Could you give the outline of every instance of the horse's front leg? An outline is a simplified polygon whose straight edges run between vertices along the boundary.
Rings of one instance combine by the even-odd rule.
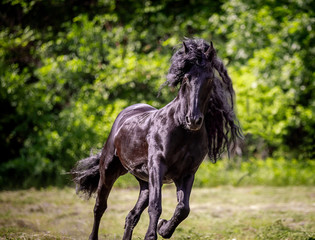
[[[166,171],[166,166],[157,158],[151,158],[149,161],[149,207],[148,209],[150,221],[148,229],[145,238],[145,240],[156,240],[157,238],[157,224],[162,211],[161,200],[161,193],[162,181]]]
[[[172,218],[168,221],[164,220],[165,219],[160,220],[158,228],[158,233],[164,238],[170,238],[178,225],[187,217],[190,211],[189,202],[190,195],[194,179],[194,174],[185,177],[176,181],[175,182],[177,190],[177,196],[178,204],[176,208]]]

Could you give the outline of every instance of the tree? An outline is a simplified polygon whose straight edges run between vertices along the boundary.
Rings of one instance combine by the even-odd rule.
[[[114,119],[122,108],[137,102],[145,102],[160,108],[172,99],[176,92],[163,87],[161,97],[156,97],[165,79],[173,49],[183,40],[184,36],[202,38],[213,41],[219,55],[228,65],[236,90],[238,114],[246,136],[246,153],[261,156],[283,156],[301,158],[314,158],[314,138],[315,134],[314,105],[314,9],[310,1],[261,1],[251,2],[239,0],[209,2],[200,0],[188,1],[147,1],[141,2],[124,0],[116,1],[78,1],[5,0],[1,3],[0,56],[0,103],[2,111],[0,121],[0,149],[3,155],[0,165],[0,184],[1,188],[55,185],[67,184],[67,178],[59,173],[68,171],[78,159],[85,157],[92,148],[100,149],[105,141]]]
[[[235,0],[224,3],[223,7],[224,15],[212,15],[211,20],[218,28],[218,33],[227,38],[226,56],[232,64],[234,79],[237,85],[239,114],[247,136],[250,151],[261,152],[261,141],[266,148],[270,156],[285,155],[300,158],[315,158],[315,119],[313,118],[315,111],[314,101],[315,97],[315,89],[314,74],[315,70],[314,51],[315,36],[313,26],[315,21],[312,1],[265,1],[251,2]]]

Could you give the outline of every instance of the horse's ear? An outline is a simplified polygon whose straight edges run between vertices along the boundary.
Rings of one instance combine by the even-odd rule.
[[[213,46],[213,42],[211,41],[210,45],[205,53],[204,53],[206,57],[208,60],[212,60],[213,58],[216,54],[216,52]]]
[[[184,41],[183,42],[184,52],[187,54],[189,51],[189,49]]]

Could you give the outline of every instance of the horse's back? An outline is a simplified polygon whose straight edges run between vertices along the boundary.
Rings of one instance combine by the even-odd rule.
[[[113,125],[112,130],[113,135],[116,136],[117,134],[124,125],[126,122],[130,122],[130,120],[134,122],[141,122],[142,119],[147,119],[147,118],[150,114],[151,113],[157,111],[157,109],[147,104],[138,103],[140,104],[136,104],[129,106],[121,111],[118,115]]]
[[[138,103],[140,104],[136,104],[129,106],[121,111],[116,118],[114,124],[113,124],[111,132],[116,134],[121,126],[125,123],[127,119],[129,119],[134,116],[139,114],[157,110],[157,109],[147,104]]]
[[[140,104],[135,104],[128,107],[121,111],[117,118],[117,121],[119,117],[119,122],[122,124],[127,119],[136,115],[147,112],[152,111],[158,110],[157,109],[147,104],[138,103]]]

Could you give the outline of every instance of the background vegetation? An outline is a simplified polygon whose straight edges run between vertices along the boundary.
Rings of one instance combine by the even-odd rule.
[[[63,185],[68,183],[68,176],[61,174],[68,171],[78,159],[86,157],[92,149],[100,149],[105,141],[115,117],[125,107],[136,102],[145,102],[160,108],[177,94],[166,87],[162,89],[162,95],[157,97],[158,91],[165,78],[174,47],[181,43],[184,37],[195,37],[213,41],[221,57],[227,65],[235,87],[237,98],[237,111],[246,139],[241,145],[241,155],[233,162],[224,161],[215,165],[205,164],[196,183],[200,186],[223,184],[232,176],[230,184],[303,184],[313,185],[315,149],[315,30],[315,10],[313,0],[264,1],[228,0],[215,1],[195,0],[186,1],[70,0],[5,0],[0,2],[0,149],[1,153],[0,172],[0,188],[26,188],[32,186]],[[268,160],[256,162],[255,158]],[[238,170],[236,174],[226,174]],[[242,160],[246,163],[238,164]]]

